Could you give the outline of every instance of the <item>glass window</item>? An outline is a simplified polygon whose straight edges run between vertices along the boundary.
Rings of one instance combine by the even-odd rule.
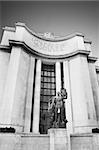
[[[44,74],[44,76],[47,76],[47,71],[45,71]]]
[[[48,110],[48,103],[49,99],[53,96],[55,96],[56,90],[55,75],[55,64],[50,64],[52,65],[48,64],[48,65],[43,63],[42,65],[41,76],[41,90],[40,105],[40,133],[42,134],[46,134],[47,132],[47,128],[48,122],[47,124],[47,119],[46,115]]]

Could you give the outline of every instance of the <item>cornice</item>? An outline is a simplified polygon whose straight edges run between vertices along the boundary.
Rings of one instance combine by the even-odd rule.
[[[93,63],[97,61],[98,57],[90,56],[88,56],[88,60],[89,62],[93,62]]]
[[[9,43],[11,47],[13,46],[22,47],[27,53],[31,53],[32,54],[43,58],[52,59],[64,59],[72,57],[79,54],[86,55],[88,56],[90,52],[91,51],[83,50],[75,50],[75,51],[68,54],[55,56],[54,54],[54,56],[43,54],[34,50],[35,49],[31,49],[25,42],[21,41],[9,40]]]
[[[8,31],[15,32],[15,28],[14,27],[10,27],[6,26],[7,27],[3,27],[2,29]]]
[[[96,72],[99,72],[99,66],[95,66],[96,70]]]
[[[88,40],[89,39],[84,39],[84,43],[92,44],[92,41]]]
[[[10,46],[2,45],[0,43],[0,50],[7,52],[11,52],[11,47]]]

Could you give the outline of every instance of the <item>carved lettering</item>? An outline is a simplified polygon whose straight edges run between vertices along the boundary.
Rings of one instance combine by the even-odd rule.
[[[46,52],[50,53],[51,52],[53,54],[57,52],[60,52],[61,54],[61,51],[65,51],[65,43],[56,43],[49,41],[44,41],[35,37],[33,37],[32,40],[33,44],[32,42],[34,48],[40,52],[43,52],[48,53]]]

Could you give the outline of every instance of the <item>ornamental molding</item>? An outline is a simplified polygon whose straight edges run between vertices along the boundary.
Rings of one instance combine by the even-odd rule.
[[[74,52],[78,50],[87,50],[84,44],[87,42],[84,43],[84,35],[80,33],[76,33],[69,35],[65,37],[57,37],[55,36],[51,33],[45,33],[40,35],[40,34],[35,33],[28,28],[24,23],[16,23],[15,26],[16,24],[15,28],[6,27],[4,28],[5,32],[4,32],[6,36],[3,36],[1,44],[4,45],[10,45],[9,42],[11,40],[23,42],[29,47],[34,51],[43,55],[54,57],[57,57],[67,55]],[[13,34],[12,32],[13,30]],[[88,50],[89,52],[89,49]]]
[[[34,55],[36,56],[34,57],[40,57],[38,58],[42,57],[40,58],[51,59],[55,60],[58,59],[58,60],[61,59],[59,60],[66,59],[70,59],[75,56],[78,55],[83,55],[88,56],[90,52],[91,51],[83,50],[77,50],[68,54],[62,55],[63,54],[59,55],[55,55],[54,57],[54,55],[50,56],[52,55],[47,55],[40,53],[39,53],[36,51],[32,49],[22,41],[23,42],[19,41],[9,40],[10,46],[11,47],[15,46],[18,47],[16,46],[23,48],[23,50],[24,50],[28,53],[30,53]]]

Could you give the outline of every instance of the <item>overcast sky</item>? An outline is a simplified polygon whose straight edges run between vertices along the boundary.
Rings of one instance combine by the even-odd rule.
[[[99,57],[99,49],[98,51],[99,45],[98,43],[99,39],[99,2],[73,2],[38,2],[28,1],[22,2],[18,1],[14,2],[13,1],[11,2],[1,2],[1,11],[0,15],[2,15],[2,17],[0,16],[1,23],[2,27],[7,26],[14,26],[14,23],[19,21],[22,22],[26,23],[26,24],[30,29],[35,31],[36,32],[52,32],[56,34],[56,35],[65,36],[72,33],[76,32],[80,32],[82,33],[89,39],[93,42],[92,45],[93,53],[94,55]]]

